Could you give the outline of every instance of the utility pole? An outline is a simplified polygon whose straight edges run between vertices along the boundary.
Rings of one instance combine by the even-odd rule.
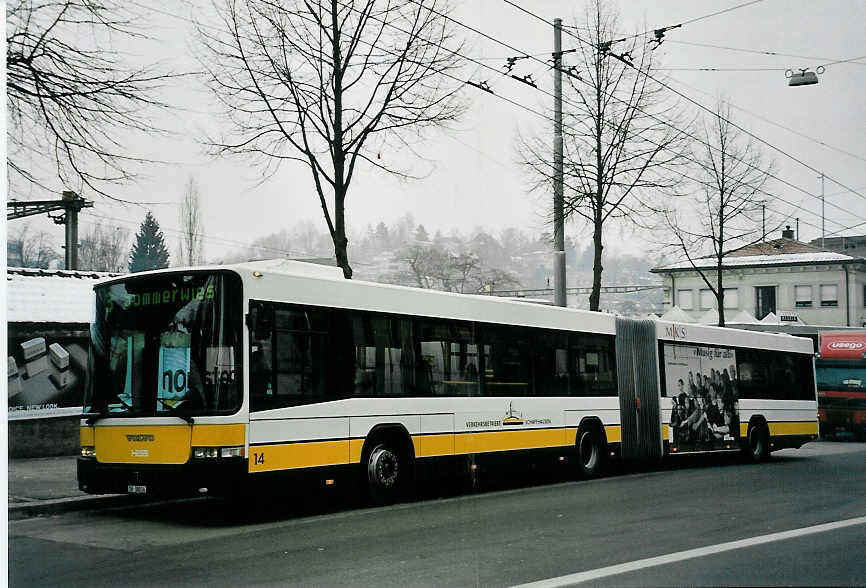
[[[67,203],[65,223],[66,228],[65,233],[65,269],[78,270],[78,214],[81,209],[79,206],[84,204],[74,201],[82,199],[75,192],[69,191],[62,191],[62,200]]]
[[[765,215],[765,205],[761,204],[762,218],[762,242],[766,241]]]
[[[76,193],[71,191],[62,191],[62,200],[44,201],[7,201],[7,221],[19,218],[45,213],[57,224],[65,224],[65,269],[77,269],[78,251],[78,213],[83,208],[93,207],[93,203],[82,198]],[[64,213],[54,218],[50,213],[61,209]]]
[[[821,246],[823,250],[825,243],[825,204],[824,181],[824,176],[823,171],[819,177],[821,181],[821,220],[822,224],[821,229]]]
[[[562,21],[559,17],[554,22],[554,50],[553,54],[554,68],[554,209],[553,213],[554,227],[554,305],[563,307],[567,306],[566,291],[566,275],[564,241],[563,152],[562,119],[562,56],[561,39]]]

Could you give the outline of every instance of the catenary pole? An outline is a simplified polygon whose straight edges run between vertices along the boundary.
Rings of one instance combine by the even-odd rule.
[[[561,40],[562,20],[557,17],[554,21],[554,51],[553,55],[554,67],[554,207],[553,215],[554,225],[554,288],[555,292],[554,301],[555,305],[563,307],[567,306],[566,291],[566,275],[564,241],[563,154],[562,115],[562,57]]]

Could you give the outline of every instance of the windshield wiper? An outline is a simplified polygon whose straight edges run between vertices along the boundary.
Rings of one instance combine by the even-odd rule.
[[[86,425],[92,425],[100,419],[109,417],[112,413],[109,411],[104,411],[96,414],[86,419]],[[125,409],[130,410],[132,409],[132,406],[123,401],[118,395],[116,399],[118,403],[122,405]]]
[[[162,404],[168,411],[171,415],[182,419],[191,425],[194,423],[193,417],[188,414],[184,414],[179,412],[177,408],[170,404],[165,400],[161,398],[157,397],[156,400]]]

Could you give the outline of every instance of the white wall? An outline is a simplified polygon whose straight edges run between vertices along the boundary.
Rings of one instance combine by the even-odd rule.
[[[774,286],[776,294],[776,313],[796,313],[804,323],[814,325],[846,325],[846,299],[850,305],[850,326],[862,326],[866,316],[863,287],[866,282],[866,267],[849,266],[849,279],[847,297],[846,290],[845,270],[839,265],[731,269],[724,272],[723,288],[736,288],[738,293],[738,307],[725,309],[727,318],[742,309],[754,317],[756,306],[756,286]],[[675,273],[672,280],[671,273],[664,274],[664,288],[673,290],[673,294],[664,296],[664,309],[668,310],[673,302],[680,306],[682,290],[692,290],[693,305],[691,309],[683,309],[696,319],[707,310],[701,307],[700,290],[708,288],[702,279],[695,271]],[[812,287],[812,307],[797,307],[795,303],[795,285],[808,285]],[[836,285],[838,307],[825,307],[821,305],[821,285]],[[714,299],[712,308],[716,307]]]

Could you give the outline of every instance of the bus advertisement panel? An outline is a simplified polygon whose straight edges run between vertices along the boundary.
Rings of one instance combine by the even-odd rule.
[[[13,420],[75,415],[81,413],[88,375],[89,338],[72,333],[31,333],[24,336],[11,335],[7,338],[8,350],[7,364],[8,368],[8,419]]]
[[[690,345],[664,344],[664,356],[665,388],[672,401],[669,441],[671,445],[671,451],[680,452],[729,449],[739,435],[739,418],[736,370],[736,353],[735,349]]]

